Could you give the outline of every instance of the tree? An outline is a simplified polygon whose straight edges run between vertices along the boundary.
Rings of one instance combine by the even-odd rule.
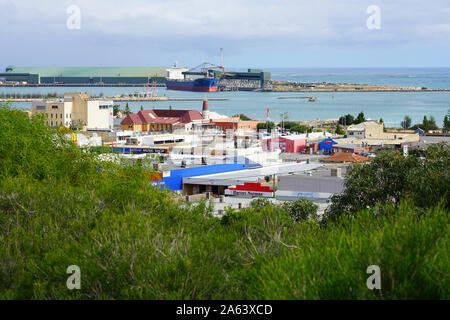
[[[129,104],[127,103],[125,108],[124,113],[126,116],[130,114],[131,112],[130,107],[129,109]]]
[[[290,128],[291,132],[296,132],[301,133],[312,132],[313,128],[305,125],[296,125]]]
[[[120,105],[114,105],[113,108],[113,115],[116,116],[117,116],[120,110]]]
[[[143,111],[144,109],[143,105],[141,105],[140,110]]]
[[[424,116],[422,124],[422,129],[426,132],[428,132],[430,130],[429,127],[429,122],[426,116]]]
[[[347,126],[352,125],[355,121],[354,117],[352,115],[348,114],[339,118],[339,124],[344,125],[342,126]]]
[[[271,206],[273,205],[271,201],[265,198],[257,198],[255,199],[254,199],[250,202],[249,207],[258,212],[260,212],[264,207]]]
[[[431,115],[428,123],[429,127],[429,130],[438,130],[438,126],[437,125],[434,117],[432,116]]]
[[[256,124],[258,125],[257,126],[258,131],[262,130],[266,130],[270,133],[275,126],[275,123],[270,121],[267,122],[261,123]]]
[[[390,202],[397,207],[403,198],[412,199],[422,208],[430,208],[444,198],[447,208],[449,204],[447,195],[450,182],[448,172],[450,165],[450,147],[443,143],[429,146],[424,153],[424,160],[417,154],[410,154],[407,158],[399,151],[384,152],[367,164],[355,164],[345,180],[345,187],[344,192],[332,196],[330,206],[326,211],[327,218],[343,214],[348,214],[373,207],[380,202]]]
[[[411,118],[407,115],[406,114],[402,122],[402,126],[405,130],[410,128],[412,123],[412,122]]]
[[[358,115],[355,121],[354,120],[354,124],[357,124],[365,122],[366,120],[363,112],[361,111]]]
[[[235,117],[239,117],[240,119],[241,120],[246,121],[251,120],[249,117],[243,114],[236,114],[232,116]]]
[[[447,115],[445,115],[443,123],[443,131],[446,133],[450,131],[450,108]]]
[[[298,123],[291,121],[285,121],[284,123],[284,127],[285,129],[289,129],[289,130],[294,127],[298,125]]]
[[[340,124],[338,124],[335,131],[336,134],[341,135],[345,134],[345,132],[342,128]]]
[[[295,222],[299,222],[311,219],[316,219],[317,215],[318,205],[303,197],[295,201],[290,201],[283,203],[282,207],[291,217]]]

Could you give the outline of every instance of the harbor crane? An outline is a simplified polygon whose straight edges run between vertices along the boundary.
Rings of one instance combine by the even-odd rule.
[[[219,69],[221,70],[223,74],[225,74],[224,57],[223,52],[223,48],[220,49],[221,61],[221,65],[217,65],[209,62],[205,62],[189,70],[189,72],[194,72],[198,70],[200,70],[201,73],[208,74],[209,70],[214,69]]]

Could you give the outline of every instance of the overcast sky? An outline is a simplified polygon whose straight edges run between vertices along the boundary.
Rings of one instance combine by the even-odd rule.
[[[361,0],[223,0],[219,1],[211,0],[57,0],[0,0],[0,67],[3,71],[7,65],[30,66],[164,66],[173,64],[176,60],[182,65],[193,67],[205,61],[220,63],[219,48],[224,47],[225,65],[235,67],[450,67],[450,0],[434,0],[430,1],[406,0],[369,1]],[[366,11],[371,4],[380,7],[381,28],[370,30],[365,23],[370,15]],[[80,29],[68,29],[67,20],[71,18],[67,11],[72,4],[80,8]]]

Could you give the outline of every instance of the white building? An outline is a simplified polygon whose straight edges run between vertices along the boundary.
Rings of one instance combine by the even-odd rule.
[[[66,93],[63,99],[42,101],[33,103],[32,110],[32,114],[45,113],[48,125],[54,127],[59,125],[68,127],[73,125],[80,126],[85,130],[110,130],[114,128],[113,109],[113,101],[109,101],[92,99],[87,93]]]
[[[383,124],[375,121],[367,121],[356,125],[352,125],[347,128],[347,136],[350,138],[364,139],[367,138],[375,138],[383,135]]]

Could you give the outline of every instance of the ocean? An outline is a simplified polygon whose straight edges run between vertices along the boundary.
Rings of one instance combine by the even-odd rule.
[[[411,116],[413,124],[422,122],[424,116],[433,116],[438,125],[442,125],[443,118],[450,108],[450,92],[351,92],[325,93],[319,92],[311,93],[243,92],[223,92],[209,93],[174,91],[158,88],[157,95],[172,98],[227,98],[227,101],[209,101],[210,111],[229,116],[241,113],[257,119],[265,120],[269,107],[269,119],[273,121],[279,121],[282,113],[287,112],[289,120],[300,120],[333,119],[349,113],[355,116],[362,111],[368,119],[383,120],[386,126],[399,126],[405,115]],[[302,69],[294,68],[272,69],[268,68],[263,70],[271,72],[273,80],[288,80],[302,82],[327,82],[361,84],[370,84],[408,86],[417,86],[433,88],[450,88],[450,68],[417,68],[361,69],[357,68],[335,69]],[[59,87],[25,88],[10,88],[0,87],[0,92],[42,93],[68,91],[80,91],[87,92],[92,95],[102,93],[106,96],[126,94],[144,88],[120,87],[93,87],[63,88]],[[138,111],[142,105],[146,109],[156,108],[193,109],[202,110],[202,101],[161,101],[159,102],[129,102],[129,106],[132,111]],[[308,96],[313,95],[317,97],[317,102],[309,102],[305,99],[278,99],[279,97],[300,96]],[[13,103],[17,108],[31,109],[31,103]],[[120,102],[121,107],[125,107],[126,103]]]

